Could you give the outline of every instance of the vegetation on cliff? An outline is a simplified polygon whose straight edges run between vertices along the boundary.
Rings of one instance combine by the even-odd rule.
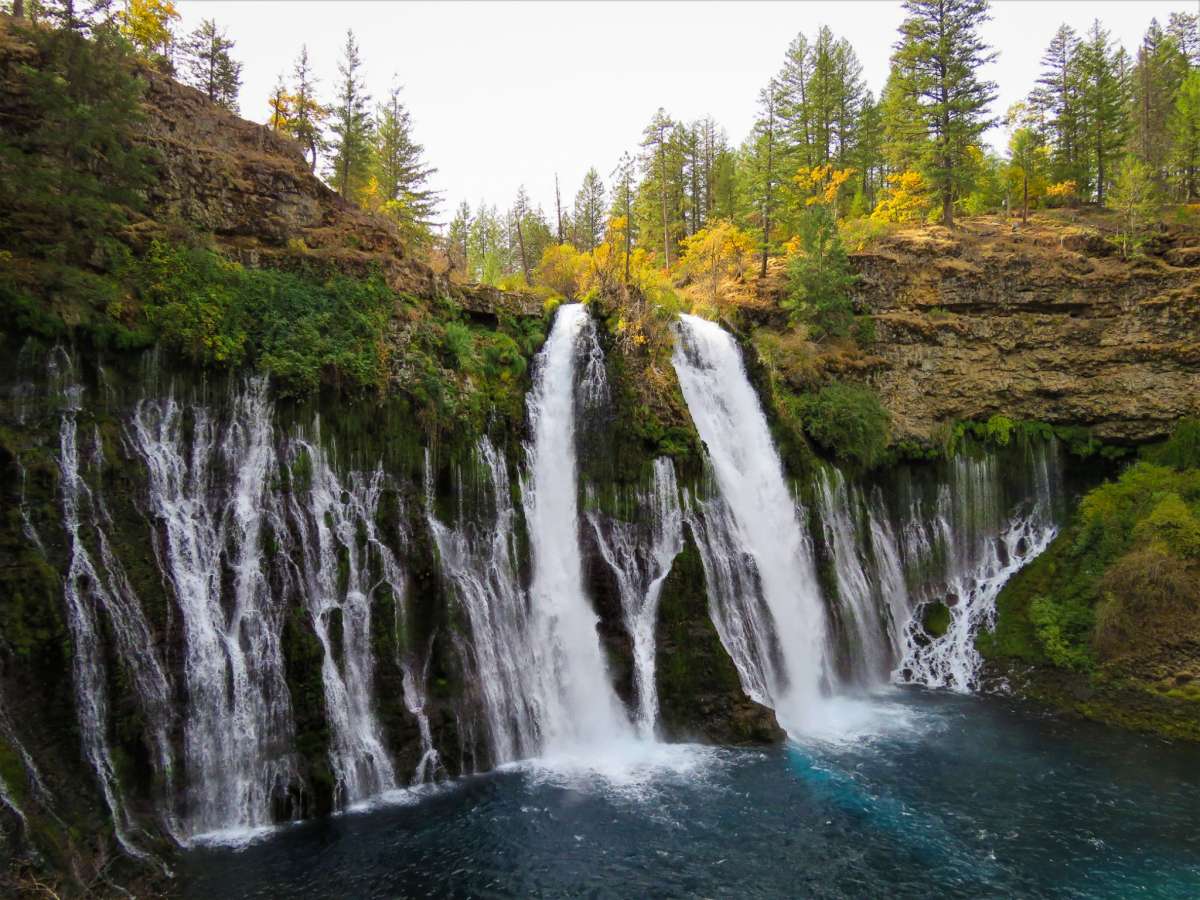
[[[1161,732],[1200,739],[1200,643],[1200,422],[1184,420],[1168,442],[1148,449],[1116,478],[1085,494],[1073,520],[1043,555],[1015,576],[999,595],[996,630],[979,637],[979,647],[988,659],[1008,667],[1032,666],[1039,671],[1032,684],[1051,700],[1094,717]],[[1141,695],[1133,705],[1113,699],[1121,694]],[[1062,678],[1046,677],[1057,671]]]

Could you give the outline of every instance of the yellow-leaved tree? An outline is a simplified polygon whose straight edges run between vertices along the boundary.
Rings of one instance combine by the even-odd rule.
[[[882,197],[871,215],[872,220],[894,223],[915,223],[924,221],[928,216],[933,206],[933,199],[925,179],[918,171],[907,170],[891,176]]]
[[[754,242],[752,238],[727,219],[721,219],[683,240],[681,257],[677,272],[680,277],[688,282],[686,290],[694,308],[717,312],[722,306],[739,305],[747,302],[754,296],[748,279],[753,267]]]
[[[544,250],[542,257],[533,274],[534,285],[548,290],[557,296],[569,301],[576,301],[581,295],[580,287],[583,275],[590,261],[571,244],[552,244]]]
[[[174,38],[172,25],[181,18],[171,0],[127,0],[120,16],[120,30],[141,56],[153,61],[169,61]]]
[[[806,206],[821,204],[829,207],[836,213],[844,188],[856,171],[854,168],[836,169],[830,164],[809,167],[805,166],[800,167],[793,179]]]

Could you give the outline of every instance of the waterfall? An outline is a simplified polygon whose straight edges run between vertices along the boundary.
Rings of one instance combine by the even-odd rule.
[[[514,543],[517,526],[505,457],[484,436],[476,445],[476,457],[491,493],[475,499],[482,509],[474,521],[462,521],[463,491],[461,472],[456,479],[460,522],[455,529],[443,523],[433,513],[432,467],[426,454],[426,516],[437,550],[440,572],[450,594],[465,610],[471,633],[470,643],[459,648],[468,658],[487,724],[494,763],[502,763],[533,756],[540,747],[534,703],[527,595],[521,586]]]
[[[637,493],[633,522],[610,520],[592,509],[587,515],[602,555],[617,580],[625,626],[632,639],[635,683],[638,703],[636,723],[640,734],[647,739],[654,738],[658,717],[658,699],[655,678],[656,651],[655,632],[660,595],[674,559],[683,548],[683,518],[673,464],[669,458],[663,457],[654,461],[649,491]]]
[[[310,483],[307,492],[294,488],[291,498],[303,563],[302,598],[323,651],[322,670],[326,716],[331,732],[330,760],[335,779],[335,801],[340,807],[395,788],[396,778],[373,707],[374,662],[371,645],[371,608],[376,590],[386,585],[401,602],[403,589],[398,563],[389,547],[380,539],[375,521],[385,477],[381,467],[369,475],[353,472],[345,484],[340,481],[326,452],[320,447],[319,434],[310,442],[297,438],[290,446],[292,478],[296,479],[306,472]]]
[[[575,387],[581,375],[584,394],[596,396],[605,389],[602,365],[597,365],[599,350],[590,316],[580,303],[560,306],[548,339],[537,359],[533,386],[526,400],[532,435],[526,447],[527,471],[521,483],[532,558],[530,597],[534,686],[533,696],[544,751],[582,750],[629,734],[629,722],[610,682],[596,629],[598,618],[584,593],[579,529],[577,464],[575,441]],[[578,371],[577,360],[586,353],[584,372]]]
[[[719,635],[741,674],[744,689],[755,699],[773,706],[785,727],[800,728],[820,699],[825,673],[826,617],[807,540],[758,399],[746,375],[738,347],[731,336],[714,323],[686,314],[681,320],[673,361],[689,410],[705,445],[719,498],[694,504],[695,528]]]
[[[427,701],[426,690],[428,679],[428,665],[430,657],[427,652],[424,665],[418,667],[409,661],[402,664],[402,686],[406,708],[417,720],[421,745],[421,756],[415,769],[411,784],[420,785],[437,780],[440,775],[444,777],[445,771],[440,755],[433,742],[431,726],[425,707]]]
[[[865,685],[885,683],[894,662],[888,640],[888,627],[881,601],[880,572],[863,553],[871,540],[884,535],[862,531],[861,520],[863,504],[860,491],[848,485],[840,470],[831,467],[822,470],[817,477],[818,508],[826,543],[832,555],[837,589],[837,606],[848,638],[852,676]]]
[[[976,459],[960,456],[953,461],[950,484],[941,486],[932,520],[923,521],[917,508],[906,527],[911,564],[919,566],[941,557],[943,577],[925,595],[926,602],[943,602],[949,607],[950,623],[945,635],[930,638],[916,619],[909,621],[904,633],[904,653],[897,676],[899,680],[965,692],[978,688],[982,661],[973,643],[978,632],[994,627],[997,596],[1009,578],[1047,548],[1057,533],[1055,514],[1060,450],[1054,441],[1028,445],[1019,500],[1014,504],[1005,503],[997,456],[991,455]]]
[[[69,561],[64,583],[64,599],[73,645],[73,671],[78,719],[85,757],[96,775],[112,819],[115,838],[123,850],[137,859],[148,860],[151,856],[132,842],[131,832],[136,827],[124,804],[122,791],[107,734],[109,718],[108,679],[98,615],[101,610],[107,614],[119,639],[126,630],[141,631],[138,621],[131,621],[133,604],[116,595],[126,585],[111,572],[98,570],[84,541],[84,516],[91,504],[91,493],[80,472],[77,415],[83,389],[76,387],[67,391],[67,406],[60,421],[60,466],[63,518],[69,549]],[[135,658],[153,652],[147,628],[140,646],[134,648]]]
[[[188,839],[214,831],[251,829],[272,823],[272,799],[283,795],[296,778],[292,754],[292,718],[280,643],[283,609],[272,598],[262,556],[263,528],[268,522],[276,534],[283,530],[278,501],[267,489],[275,473],[270,407],[264,379],[254,379],[234,399],[231,420],[223,437],[206,406],[193,406],[190,448],[187,442],[183,408],[170,396],[162,402],[140,401],[133,416],[131,438],[147,467],[151,509],[161,529],[160,566],[171,586],[182,617],[184,634],[184,678],[187,700],[183,729],[184,759],[188,775],[184,820]],[[222,573],[227,566],[232,572],[231,596],[224,596]],[[225,480],[216,478],[210,467],[219,459],[228,471]],[[222,501],[221,483],[229,484],[228,496]]]

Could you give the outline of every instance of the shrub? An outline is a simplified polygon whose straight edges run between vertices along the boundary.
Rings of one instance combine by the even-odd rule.
[[[792,323],[807,322],[814,338],[818,340],[826,336],[842,337],[848,334],[853,323],[853,307],[848,291],[858,278],[851,273],[847,255],[831,212],[823,204],[807,207],[800,219],[800,249],[788,261],[789,292],[781,305],[789,312]]]
[[[1102,582],[1103,600],[1097,607],[1093,645],[1101,658],[1106,660],[1136,654],[1148,644],[1152,647],[1165,637],[1182,636],[1194,632],[1200,585],[1195,569],[1155,545],[1133,551],[1120,559],[1108,572]]]
[[[1079,670],[1087,668],[1092,664],[1087,648],[1086,639],[1092,624],[1092,614],[1089,608],[1081,604],[1058,601],[1042,596],[1036,596],[1030,602],[1029,617],[1039,642],[1050,661],[1058,667]]]
[[[814,394],[808,395],[801,400],[800,417],[808,436],[838,459],[871,468],[882,459],[889,440],[890,417],[874,392],[865,386],[834,382]]]

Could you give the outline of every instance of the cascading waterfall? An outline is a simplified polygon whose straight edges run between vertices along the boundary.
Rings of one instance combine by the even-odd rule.
[[[636,495],[636,518],[631,522],[613,520],[591,509],[587,515],[602,555],[617,580],[625,626],[632,639],[637,706],[636,723],[640,734],[647,739],[654,738],[658,717],[658,699],[655,678],[656,653],[655,632],[660,595],[674,559],[683,548],[683,519],[673,464],[668,457],[654,460],[649,490]]]
[[[529,627],[528,598],[521,586],[514,543],[517,525],[506,460],[485,436],[476,444],[476,456],[491,492],[477,500],[482,510],[474,521],[466,521],[462,511],[464,486],[460,472],[456,480],[460,523],[454,529],[437,519],[433,509],[432,467],[426,455],[426,516],[437,550],[442,578],[467,615],[472,640],[459,648],[468,656],[488,728],[492,755],[498,764],[536,755],[540,746],[534,701]]]
[[[282,608],[272,598],[262,556],[263,526],[270,522],[276,534],[283,529],[277,501],[267,489],[276,469],[271,437],[271,411],[264,379],[255,379],[234,399],[231,421],[222,438],[206,406],[193,406],[190,450],[185,438],[184,411],[172,396],[161,402],[141,401],[133,414],[131,437],[148,470],[151,506],[163,532],[160,561],[182,614],[184,633],[184,679],[188,700],[183,729],[184,757],[188,774],[185,814],[186,836],[190,838],[216,831],[252,829],[272,823],[272,802],[295,781],[290,700],[284,676],[280,639]],[[225,501],[210,466],[219,457],[227,469],[232,490]],[[232,571],[232,597],[223,597],[222,572],[227,565]]]
[[[800,728],[818,704],[826,675],[825,652],[827,625],[810,549],[759,401],[746,375],[739,349],[731,336],[714,323],[686,314],[681,320],[673,361],[689,409],[704,444],[720,497],[693,505],[694,527],[704,566],[715,623],[751,697],[774,707],[785,727]]]
[[[862,502],[859,490],[849,485],[840,471],[834,468],[826,468],[817,477],[818,508],[825,538],[833,559],[839,612],[848,635],[853,678],[866,685],[886,682],[894,661],[891,656],[879,568],[872,571],[871,561],[862,554],[874,534],[864,534],[861,526]]]
[[[292,505],[303,561],[302,597],[323,650],[322,671],[326,711],[331,733],[330,759],[335,778],[336,801],[341,807],[396,788],[397,781],[373,707],[374,662],[371,645],[371,605],[377,589],[385,584],[401,602],[403,589],[397,560],[377,532],[375,521],[385,477],[381,467],[369,475],[351,473],[346,484],[341,483],[317,436],[311,442],[298,438],[291,443],[293,479],[298,471],[308,470],[307,502],[302,505],[300,492],[292,492]],[[335,617],[340,627],[340,641],[334,635]]]
[[[77,415],[81,407],[82,388],[68,388],[60,426],[60,466],[63,518],[69,546],[69,561],[64,583],[64,598],[73,644],[73,667],[78,721],[85,756],[96,775],[112,819],[115,837],[122,848],[133,857],[147,861],[149,854],[134,844],[130,835],[136,826],[126,809],[107,734],[110,709],[107,679],[98,614],[104,610],[126,654],[132,649],[132,660],[142,660],[153,651],[148,629],[132,612],[136,604],[116,595],[127,585],[112,572],[97,569],[84,540],[84,514],[90,506],[95,516],[91,492],[82,476],[79,457]],[[131,631],[143,640],[139,644],[130,642]],[[152,668],[148,663],[141,667],[144,674]],[[162,774],[169,775],[169,766]]]
[[[1028,445],[1024,499],[1011,510],[1005,508],[997,457],[989,456],[977,459],[960,456],[954,460],[950,484],[941,487],[932,521],[924,521],[915,513],[907,528],[910,564],[921,565],[940,553],[945,565],[939,593],[928,591],[925,600],[946,603],[950,612],[950,626],[944,635],[930,639],[916,621],[910,621],[904,633],[904,652],[898,673],[899,680],[965,692],[977,689],[982,661],[973,643],[977,633],[994,626],[996,597],[1009,578],[1048,547],[1057,532],[1055,517],[1059,459],[1059,448],[1054,441]]]
[[[596,629],[598,619],[584,592],[579,530],[575,433],[575,390],[579,376],[585,393],[594,395],[603,390],[603,366],[594,364],[600,352],[589,315],[581,303],[560,306],[549,336],[538,357],[533,386],[527,399],[532,438],[526,447],[527,471],[521,483],[532,558],[530,601],[534,683],[533,698],[544,752],[581,752],[629,735],[631,726],[610,682]],[[577,364],[583,350],[588,359],[581,373]]]
[[[424,665],[416,665],[411,661],[401,662],[402,676],[402,686],[406,708],[417,720],[421,745],[421,756],[415,769],[411,783],[416,786],[435,781],[441,776],[445,777],[445,771],[440,754],[434,745],[431,726],[425,707],[427,702],[428,665],[430,657],[427,651]]]

